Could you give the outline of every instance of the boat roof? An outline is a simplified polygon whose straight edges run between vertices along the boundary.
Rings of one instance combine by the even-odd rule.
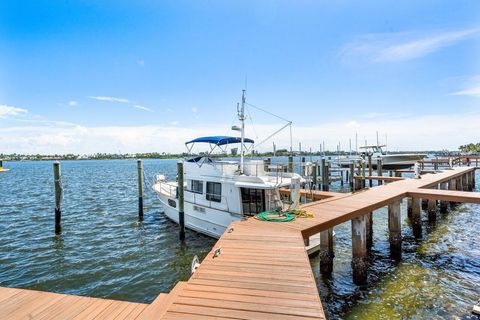
[[[373,148],[380,147],[386,147],[386,145],[367,145],[369,146],[364,146],[358,147],[361,149]]]
[[[185,143],[186,145],[188,144],[201,142],[202,143],[210,143],[214,144],[218,146],[223,145],[237,143],[241,143],[241,138],[239,137],[223,136],[208,136],[206,137],[200,137],[192,140]],[[244,138],[244,143],[254,143],[254,140],[248,138]]]

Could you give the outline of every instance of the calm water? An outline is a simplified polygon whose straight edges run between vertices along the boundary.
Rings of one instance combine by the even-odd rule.
[[[54,237],[54,207],[52,162],[9,162],[5,165],[12,171],[0,175],[0,286],[18,287],[144,302],[149,302],[161,292],[169,291],[177,281],[188,279],[192,257],[197,254],[201,259],[211,248],[216,241],[187,230],[186,246],[179,243],[177,226],[161,215],[162,208],[154,194],[145,189],[145,219],[139,224],[137,215],[136,162],[124,160],[108,161],[62,161],[62,172],[65,194],[63,204],[62,236]],[[403,253],[400,263],[390,259],[388,245],[387,213],[384,209],[374,212],[374,239],[368,285],[362,289],[352,284],[351,277],[351,251],[350,224],[346,223],[335,228],[336,234],[334,274],[326,280],[319,273],[319,259],[314,257],[311,262],[325,310],[331,319],[477,319],[469,315],[471,308],[480,296],[480,243],[478,232],[480,224],[480,209],[474,205],[459,205],[444,215],[439,214],[436,224],[424,223],[424,238],[420,241],[414,240],[405,215]],[[144,160],[146,174],[152,178],[157,173],[166,173],[172,179],[176,172],[176,160]],[[337,181],[333,189],[342,189]]]

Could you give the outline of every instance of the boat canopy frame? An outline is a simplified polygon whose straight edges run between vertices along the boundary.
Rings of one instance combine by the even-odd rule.
[[[195,143],[208,143],[210,147],[210,151],[208,155],[212,154],[212,153],[217,147],[224,152],[227,152],[228,145],[233,144],[241,143],[241,138],[237,137],[227,136],[208,136],[204,137],[200,137],[189,141],[185,143],[187,150],[190,155]],[[254,140],[248,138],[244,138],[244,142],[244,146],[247,151],[250,149],[245,144],[246,143],[250,143],[253,148],[254,142],[255,144]]]

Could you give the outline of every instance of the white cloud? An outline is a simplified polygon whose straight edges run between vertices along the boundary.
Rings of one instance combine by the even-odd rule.
[[[70,107],[74,107],[78,105],[77,101],[72,101],[74,100],[70,101],[69,102],[68,104]]]
[[[480,97],[480,86],[476,87],[474,87],[467,89],[454,92],[449,95],[467,96],[478,97]]]
[[[95,100],[111,102],[126,103],[131,103],[131,101],[127,99],[123,98],[112,97],[108,96],[89,96],[90,99],[94,99]]]
[[[345,126],[348,128],[359,128],[360,126],[360,124],[356,121],[349,121]]]
[[[192,111],[193,113],[197,113],[198,111],[198,109],[195,105],[193,108],[192,106]]]
[[[165,152],[184,152],[184,142],[200,136],[225,134],[229,123],[182,127],[176,121],[164,126],[112,126],[88,127],[70,123],[44,122],[39,123],[18,121],[23,125],[7,127],[0,127],[0,143],[3,153],[85,153],[106,152],[111,153],[120,151],[128,153],[156,151]],[[460,145],[474,141],[478,136],[478,123],[480,123],[480,112],[475,113],[407,116],[399,118],[388,118],[381,121],[374,119],[365,119],[360,122],[352,121],[353,126],[347,128],[344,120],[320,123],[314,126],[293,126],[294,147],[301,141],[303,150],[318,150],[321,142],[325,141],[327,149],[334,150],[340,141],[342,149],[347,149],[351,138],[353,149],[355,144],[355,133],[358,132],[359,146],[364,144],[363,136],[370,142],[376,141],[376,130],[380,135],[380,143],[385,142],[385,133],[388,134],[388,150],[420,150],[433,149],[440,150],[446,148],[454,150]],[[254,131],[247,125],[246,137],[259,136],[258,141],[279,129],[279,126],[257,124]],[[258,148],[259,151],[271,149],[272,141],[276,143],[278,149],[289,147],[289,131],[285,130]],[[236,135],[236,131],[226,133]],[[360,128],[354,124],[361,124]]]
[[[480,35],[480,28],[467,29],[452,31],[421,32],[384,33],[368,34],[359,36],[342,47],[340,54],[343,58],[363,58],[375,62],[391,62],[404,61],[422,57],[434,52],[445,47],[454,45],[469,38]]]
[[[170,125],[175,126],[179,125],[179,121],[174,121],[170,122]]]
[[[140,59],[141,60],[137,60],[137,64],[142,67],[145,65],[145,61]]]
[[[16,107],[3,104],[4,105],[0,105],[0,118],[12,117],[16,116],[20,114],[23,114],[28,112],[28,110],[21,108]]]
[[[153,110],[147,107],[146,107],[139,105],[133,105],[134,108],[139,109],[144,111],[153,112]]]

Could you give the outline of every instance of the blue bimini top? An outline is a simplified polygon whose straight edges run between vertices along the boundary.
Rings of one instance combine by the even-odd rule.
[[[207,137],[200,137],[192,140],[185,143],[187,145],[193,143],[201,142],[202,143],[210,143],[214,144],[218,146],[229,144],[237,143],[241,143],[241,138],[239,137],[223,136],[209,136]],[[254,143],[254,140],[248,138],[244,138],[244,143]]]

